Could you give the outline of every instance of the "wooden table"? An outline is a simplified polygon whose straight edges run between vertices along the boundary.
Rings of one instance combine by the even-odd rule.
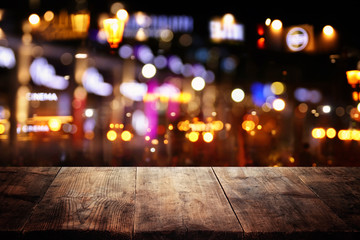
[[[267,168],[205,167],[116,167],[2,167],[0,171],[0,239],[144,239],[327,239],[360,239],[360,168]]]

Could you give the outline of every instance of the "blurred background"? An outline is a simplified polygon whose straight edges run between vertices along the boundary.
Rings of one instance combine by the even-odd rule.
[[[270,3],[236,3],[228,1],[194,5],[194,1],[149,2],[104,0],[98,1],[80,0],[47,1],[43,0],[17,0],[0,4],[0,166],[249,166],[360,166],[360,39],[360,19],[354,3],[341,2],[336,6],[315,6],[306,2],[289,6],[276,6]]]

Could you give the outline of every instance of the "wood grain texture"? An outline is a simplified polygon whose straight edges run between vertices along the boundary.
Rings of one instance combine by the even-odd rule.
[[[40,201],[53,180],[58,172],[60,168],[54,167],[55,168],[43,167],[0,167],[0,239],[15,239],[20,238],[23,226],[28,219],[35,205]]]
[[[303,182],[321,199],[342,219],[352,228],[357,231],[360,231],[360,168],[355,168],[333,167],[331,168],[300,168],[292,169],[293,172],[298,175]]]
[[[352,230],[321,200],[297,177],[295,173],[288,168],[213,168],[216,174],[225,191],[244,230],[245,239],[336,239],[341,237],[343,239],[352,239],[353,235],[347,233]]]
[[[103,167],[99,168],[85,167],[71,167],[69,168],[62,168],[58,175],[49,188],[42,201],[38,204],[24,229],[24,233],[25,239],[130,239],[133,229],[133,225],[135,190],[135,178],[136,168],[109,168]]]
[[[185,168],[181,167],[173,168],[153,168],[138,168],[137,174],[136,193],[136,206],[134,230],[134,235],[135,239],[241,239],[242,235],[242,229],[237,220],[211,168]]]

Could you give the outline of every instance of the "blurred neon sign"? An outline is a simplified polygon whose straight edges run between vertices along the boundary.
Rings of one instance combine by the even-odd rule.
[[[221,19],[215,19],[211,21],[210,22],[210,37],[212,41],[218,42],[223,40],[238,41],[244,41],[244,26],[245,25],[236,23],[234,17],[230,14],[225,14],[223,18]]]
[[[26,99],[29,101],[58,101],[58,95],[57,97],[56,93],[46,93],[40,92],[42,93],[27,93],[26,95]]]
[[[160,37],[161,31],[166,29],[170,30],[175,33],[179,32],[184,33],[193,32],[193,18],[189,16],[183,15],[177,16],[155,15],[147,15],[141,12],[138,12],[131,16],[130,17],[128,22],[125,28],[124,35],[126,37],[136,37],[137,33],[140,31],[144,32],[148,37],[153,37],[157,38]]]
[[[307,32],[304,28],[299,27],[295,27],[290,29],[286,36],[286,43],[288,47],[291,51],[297,52],[302,50],[305,49],[308,44],[309,40],[309,36]]]
[[[55,68],[50,64],[48,62],[45,58],[36,58],[32,63],[30,66],[30,74],[32,79],[35,84],[39,86],[43,86],[54,89],[63,90],[67,88],[69,84],[69,82],[65,77],[56,75]]]
[[[50,130],[48,125],[43,124],[41,125],[28,125],[18,126],[17,128],[17,132],[19,135],[22,131],[24,133],[39,132],[49,132]]]

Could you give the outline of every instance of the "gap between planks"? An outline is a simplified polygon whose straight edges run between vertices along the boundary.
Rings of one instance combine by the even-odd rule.
[[[225,191],[225,190],[222,185],[213,167],[210,167],[214,175],[224,194],[226,199],[227,199],[228,203],[234,214],[241,228],[243,234],[242,238],[243,237],[244,239],[245,233],[244,229],[236,213],[232,204]]]

